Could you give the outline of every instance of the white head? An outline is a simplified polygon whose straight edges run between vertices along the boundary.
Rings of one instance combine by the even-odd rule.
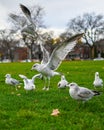
[[[7,78],[11,78],[11,74],[6,74],[5,77]]]
[[[73,82],[67,85],[69,88],[78,88],[78,84]]]
[[[61,77],[61,80],[65,80],[65,76],[63,74]]]
[[[99,77],[99,72],[95,72],[95,77]]]
[[[32,67],[31,70],[37,70],[37,69],[40,64],[39,63],[35,63]]]

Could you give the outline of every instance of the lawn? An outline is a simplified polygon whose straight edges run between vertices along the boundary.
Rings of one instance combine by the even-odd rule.
[[[44,81],[40,79],[36,79],[35,83],[36,85],[36,90],[34,91],[29,91],[27,94],[24,89],[22,84],[20,89],[16,90],[13,86],[7,85],[5,83],[5,74],[9,73],[13,76],[12,77],[17,79],[23,82],[21,78],[17,75],[19,74],[23,74],[30,78],[35,74],[38,72],[34,71],[30,71],[32,66],[35,63],[1,63],[0,66],[0,130],[103,130],[104,128],[104,93],[103,93],[99,96],[97,96],[85,103],[79,103],[70,97],[69,92],[69,88],[59,90],[57,87],[57,84],[60,79],[59,75],[52,78],[51,79],[51,87],[49,91],[44,91],[42,90]],[[100,76],[104,81],[104,61],[71,61],[69,62],[63,62],[57,71],[61,72],[61,73],[65,74],[66,78],[69,82],[75,82],[82,86],[92,89],[94,89],[93,85],[94,75],[97,70],[100,74]],[[53,109],[58,109],[61,113],[57,116],[51,116]],[[102,91],[101,89],[99,90],[104,92],[102,88]]]

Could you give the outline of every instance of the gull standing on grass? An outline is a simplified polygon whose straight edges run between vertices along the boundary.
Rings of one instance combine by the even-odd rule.
[[[63,43],[59,44],[53,51],[50,57],[49,56],[48,52],[46,50],[43,46],[44,45],[40,44],[41,49],[43,52],[43,59],[41,63],[42,64],[37,63],[32,66],[32,70],[36,70],[40,73],[41,73],[43,77],[45,80],[45,84],[43,90],[49,90],[50,83],[50,79],[51,77],[56,75],[60,75],[60,73],[55,71],[57,68],[58,70],[59,65],[61,64],[62,60],[64,60],[68,53],[74,48],[76,44],[76,40],[80,39],[83,35],[83,33],[79,34],[78,34],[69,38],[68,40]],[[32,19],[30,10],[25,6],[21,4],[20,5],[20,6],[23,12],[27,18],[33,26],[34,30],[35,33],[36,31],[36,27]]]
[[[12,85],[16,87],[16,91],[17,89],[17,85],[21,84],[20,83],[19,81],[11,77],[11,74],[6,74],[5,77],[5,83],[9,85]]]
[[[19,74],[19,78],[20,76],[23,80],[24,84],[24,88],[26,91],[33,90],[36,88],[35,83],[34,85],[35,79],[36,78],[42,76],[39,74],[34,75],[32,78],[33,79],[29,79],[25,76],[21,74]]]
[[[90,99],[95,96],[100,95],[100,92],[93,90],[91,90],[87,88],[78,86],[78,84],[76,83],[72,83],[74,82],[71,83],[67,85],[69,88],[69,93],[72,98],[76,100],[83,101],[84,102],[89,100]]]
[[[103,87],[103,81],[99,76],[99,72],[95,72],[95,78],[93,84],[95,88],[98,87]]]
[[[62,74],[61,79],[58,83],[58,88],[66,88],[67,84],[68,86],[68,81],[66,79],[64,75],[63,76]]]

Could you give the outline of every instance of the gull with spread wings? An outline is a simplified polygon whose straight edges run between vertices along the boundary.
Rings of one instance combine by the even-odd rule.
[[[58,45],[53,51],[50,57],[49,58],[49,54],[42,44],[40,44],[41,49],[43,53],[43,58],[41,62],[41,64],[37,63],[32,66],[32,70],[36,70],[40,73],[41,73],[43,77],[45,80],[45,84],[43,89],[48,90],[49,90],[50,82],[50,78],[56,75],[61,75],[60,73],[55,71],[56,70],[57,70],[60,65],[62,61],[63,60],[64,60],[68,53],[74,48],[76,44],[76,40],[80,39],[83,35],[83,33],[79,34],[75,34],[77,35],[71,37],[66,41],[65,42]],[[20,5],[20,6],[23,12],[27,18],[33,26],[34,28],[34,32],[36,29],[36,28],[35,24],[34,24],[32,19],[30,10],[25,6],[21,4]]]
[[[35,75],[30,79],[25,76],[26,75],[19,74],[19,77],[23,79],[24,84],[24,88],[26,91],[33,90],[34,90],[36,86],[35,85],[34,83],[36,78],[38,77],[39,79],[41,74],[37,74]]]
[[[56,75],[61,75],[60,73],[55,71],[56,70],[57,70],[60,65],[62,61],[63,60],[64,60],[68,53],[75,47],[76,43],[75,41],[83,36],[83,34],[78,34],[74,36],[73,36],[67,40],[67,41],[63,43],[58,45],[53,51],[50,57],[49,56],[45,48],[41,45],[41,47],[43,50],[43,59],[41,63],[42,64],[36,63],[32,66],[32,70],[36,70],[40,73],[41,73],[45,80],[45,84],[44,89],[49,90],[50,82],[50,78]],[[46,85],[46,80],[48,80],[48,85]]]

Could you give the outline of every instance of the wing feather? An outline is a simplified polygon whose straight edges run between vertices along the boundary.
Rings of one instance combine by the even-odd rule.
[[[84,98],[89,98],[93,96],[94,95],[93,91],[87,88],[81,87],[79,87],[80,89],[78,93],[78,96]]]
[[[11,13],[10,15],[9,13],[9,17],[13,19],[15,22],[23,27],[25,26],[27,22],[25,18],[26,17],[16,15]]]
[[[31,13],[29,9],[25,6],[21,4],[20,3],[20,7],[23,12],[28,19],[31,19]]]
[[[25,75],[19,74],[19,78],[20,77],[25,80],[26,83],[28,83],[28,79]]]
[[[14,85],[19,84],[19,81],[15,79],[11,78],[11,83]]]
[[[46,64],[49,60],[49,53],[44,47],[41,43],[40,46],[40,47],[43,54],[43,58],[41,62],[41,64]]]
[[[21,4],[20,3],[20,7],[22,11],[26,17],[33,26],[34,30],[36,29],[36,26],[33,21],[31,15],[31,11],[25,6]]]
[[[83,98],[87,98],[91,96],[92,96],[92,92],[90,91],[85,91],[81,92],[77,95]]]
[[[20,77],[23,79],[27,79],[27,77],[25,75],[19,74],[19,78]]]
[[[62,61],[63,60],[64,60],[67,55],[70,51],[73,51],[71,50],[75,47],[76,43],[75,41],[83,36],[83,33],[79,34],[78,34],[74,36],[73,36],[66,41],[66,42],[61,44],[54,49],[48,63],[47,64],[47,65],[50,69],[55,70],[58,68]]]

